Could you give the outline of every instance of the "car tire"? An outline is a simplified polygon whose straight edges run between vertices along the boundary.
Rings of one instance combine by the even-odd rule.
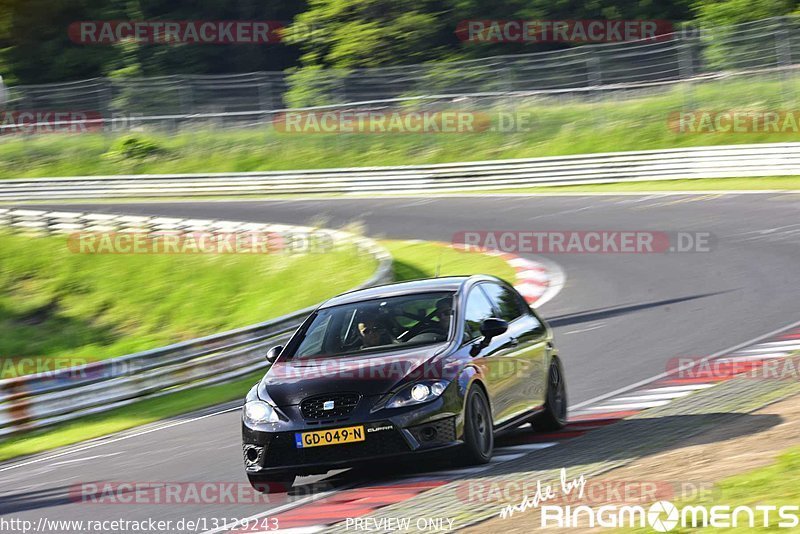
[[[254,489],[264,494],[280,493],[287,492],[291,489],[296,477],[290,474],[282,475],[259,475],[247,474],[249,482]]]
[[[464,443],[464,461],[471,465],[488,463],[492,458],[494,441],[492,416],[488,401],[482,388],[474,386],[468,392],[465,404]]]
[[[553,358],[548,369],[547,390],[544,410],[533,418],[531,422],[534,429],[538,431],[556,431],[561,429],[567,424],[567,394],[563,368],[558,358]]]

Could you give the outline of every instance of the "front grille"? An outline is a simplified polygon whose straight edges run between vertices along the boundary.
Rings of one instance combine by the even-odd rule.
[[[337,418],[348,415],[354,410],[359,400],[360,395],[353,393],[338,393],[334,394],[321,395],[308,398],[303,400],[300,406],[302,415],[306,419],[324,419]],[[333,408],[325,410],[325,404],[333,402]]]
[[[397,430],[387,430],[372,434],[367,433],[365,441],[345,444],[303,448],[296,448],[294,433],[290,432],[273,435],[264,463],[264,467],[278,467],[288,465],[298,465],[356,460],[376,456],[398,454],[411,451],[408,444]]]

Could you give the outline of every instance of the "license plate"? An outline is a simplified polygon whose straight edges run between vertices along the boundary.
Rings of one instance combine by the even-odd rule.
[[[296,447],[299,448],[334,445],[364,441],[365,439],[365,433],[363,425],[349,427],[300,433],[295,433]]]

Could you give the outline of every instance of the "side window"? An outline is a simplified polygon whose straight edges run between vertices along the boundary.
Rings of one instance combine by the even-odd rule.
[[[492,317],[494,313],[492,305],[477,285],[469,293],[466,305],[465,314],[465,318],[466,322],[465,329],[466,338],[470,340],[481,336],[480,331],[480,325],[483,320],[487,318]]]
[[[521,306],[520,300],[516,293],[508,288],[496,283],[484,283],[480,285],[486,292],[497,310],[500,318],[508,322],[515,320],[523,314],[523,310]]]

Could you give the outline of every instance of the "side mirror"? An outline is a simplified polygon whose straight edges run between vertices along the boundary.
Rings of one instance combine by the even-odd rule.
[[[489,345],[492,338],[504,334],[508,329],[508,324],[506,321],[496,318],[487,318],[482,321],[480,327],[480,331],[483,337],[479,343],[473,345],[470,350],[471,356],[475,357],[485,348]]]
[[[271,363],[275,362],[283,349],[283,346],[279,345],[278,346],[274,346],[267,351],[266,356],[266,360]]]
[[[487,342],[494,337],[496,337],[505,334],[508,329],[508,323],[501,319],[495,319],[494,317],[490,317],[481,321],[481,333]]]

